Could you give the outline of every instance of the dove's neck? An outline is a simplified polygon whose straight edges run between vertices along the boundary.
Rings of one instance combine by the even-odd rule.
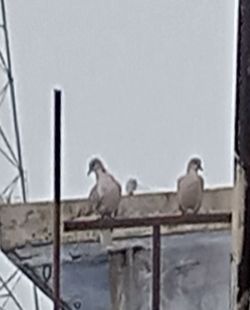
[[[101,169],[97,169],[95,172],[97,181],[98,180],[101,178],[102,178],[102,175],[103,177],[106,173],[106,171],[100,168]]]
[[[198,174],[196,169],[194,167],[190,167],[187,171],[187,174],[192,175],[197,175]]]

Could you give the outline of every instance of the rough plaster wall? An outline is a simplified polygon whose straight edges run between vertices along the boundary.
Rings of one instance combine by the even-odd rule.
[[[139,247],[129,248],[110,255],[110,271],[111,293],[111,298],[113,307],[112,310],[123,310],[127,309],[132,310],[137,310],[141,309],[146,310],[151,310],[151,281],[152,277],[150,257],[151,253],[150,251]]]
[[[1,230],[0,239],[2,248],[6,249],[23,245],[28,242],[50,242],[52,239],[52,229],[53,203],[43,203],[37,203],[9,205],[4,205],[0,206],[0,220]],[[119,217],[134,217],[162,214],[176,214],[178,211],[175,193],[164,193],[160,194],[150,194],[138,195],[131,197],[123,197],[119,207]],[[222,189],[210,190],[205,193],[201,212],[224,211],[231,212],[232,188]],[[73,201],[66,201],[62,203],[62,221],[70,219],[75,219],[79,216],[85,215],[91,211],[87,200],[77,200]],[[70,242],[84,240],[97,240],[99,235],[98,231],[90,231],[74,233],[63,233],[63,225],[61,225],[62,231],[62,238],[63,242]],[[125,237],[131,235],[146,235],[151,233],[151,229],[138,228],[125,230],[115,230],[114,237]],[[167,230],[174,231],[179,229],[175,227]]]
[[[162,259],[161,272],[162,276],[161,303],[161,309],[176,310],[229,310],[229,304],[230,255],[230,237],[229,233],[221,233],[218,235],[215,233],[208,233],[205,235],[198,234],[169,237],[162,242]],[[152,279],[151,250],[135,247],[112,253],[110,260],[112,291],[112,298],[113,310],[151,310],[151,287]]]
[[[231,281],[230,302],[231,310],[234,310],[238,309],[237,301],[238,289],[238,269],[242,254],[243,244],[244,219],[245,194],[245,189],[246,185],[244,169],[238,164],[236,166],[236,180],[234,190],[233,199],[232,206],[233,204],[232,213],[232,242],[231,265]]]
[[[115,241],[113,250],[108,252],[103,250],[99,243],[92,243],[66,244],[62,245],[61,258],[61,277],[62,299],[76,310],[151,310],[152,256],[152,238],[135,238]],[[230,267],[231,235],[229,231],[223,231],[209,232],[204,232],[162,236],[161,240],[162,252],[162,264],[161,268],[162,274],[162,288],[161,292],[162,300],[162,310],[229,310],[229,289]],[[14,249],[8,252],[8,256],[18,265],[22,265],[26,270],[33,270],[40,281],[52,288],[52,273],[53,249],[52,245],[27,246]]]

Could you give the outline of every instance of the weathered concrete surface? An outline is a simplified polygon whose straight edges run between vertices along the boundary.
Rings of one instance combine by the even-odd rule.
[[[232,243],[231,266],[231,281],[230,300],[231,310],[241,309],[242,301],[244,302],[245,298],[243,295],[241,301],[238,301],[238,268],[242,256],[244,235],[244,223],[245,193],[246,182],[244,169],[237,163],[236,166],[236,180],[235,185],[232,205],[237,207],[232,208]]]
[[[109,253],[103,251],[98,243],[64,244],[62,248],[62,297],[73,309],[84,310],[150,310],[152,272],[151,257],[151,238],[133,239],[115,242],[116,250]],[[162,236],[162,284],[161,297],[162,309],[173,310],[229,310],[229,290],[230,268],[231,235],[229,231],[220,231],[216,232],[190,233],[182,235]],[[25,265],[27,269],[32,267],[40,280],[51,286],[51,279],[48,266],[52,265],[52,245],[36,246],[28,245],[22,248],[12,250],[8,255],[18,264]]]
[[[52,224],[53,204],[48,202],[43,202],[39,203],[33,203],[22,205],[18,204],[10,205],[0,205],[0,226],[1,224],[0,236],[1,248],[6,249],[24,245],[28,242],[47,242],[52,240]],[[119,207],[119,212],[118,216],[123,217],[128,217],[145,216],[161,214],[177,214],[178,210],[175,193],[163,193],[161,194],[149,194],[137,195],[130,197],[123,197]],[[228,188],[223,189],[209,190],[205,193],[201,211],[202,212],[226,211],[231,212],[232,206],[232,199],[233,189]],[[92,213],[87,200],[75,200],[73,201],[66,201],[62,203],[62,221],[69,219],[74,219],[78,216]],[[71,242],[83,240],[97,240],[99,235],[99,231],[95,231],[72,233],[62,233],[62,238],[63,242]],[[140,229],[136,228],[127,230],[115,230],[114,237],[125,237],[129,235],[147,235],[151,233],[151,229]],[[181,230],[177,227],[172,227],[170,231]],[[190,230],[190,226],[180,229]]]
[[[97,243],[86,244],[66,244],[62,246],[61,265],[61,299],[66,302],[72,310],[78,309],[79,310],[108,310],[112,308],[111,305],[109,279],[109,264],[107,252],[103,252]],[[53,250],[51,245],[34,246],[28,245],[25,247],[13,250],[7,253],[10,259],[18,266],[23,266],[27,273],[33,272],[33,278],[35,277],[39,280],[41,289],[48,286],[50,292],[52,288],[52,269],[53,257],[52,252]]]
[[[230,235],[224,232],[218,233],[192,234],[164,237],[162,243],[162,263],[161,270],[162,274],[161,305],[161,309],[176,310],[225,310],[229,309],[229,290],[230,268]],[[152,279],[151,250],[141,250],[137,249],[131,253],[131,249],[113,254],[111,261],[112,274],[113,298],[114,310],[151,310],[151,287]]]

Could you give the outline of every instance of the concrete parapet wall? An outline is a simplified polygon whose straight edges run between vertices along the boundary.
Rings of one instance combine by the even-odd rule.
[[[2,205],[0,207],[0,222],[1,226],[0,235],[1,246],[4,250],[11,248],[21,246],[29,242],[33,243],[52,242],[53,214],[53,202],[37,202],[37,203]],[[175,214],[179,213],[176,198],[176,194],[172,192],[167,193],[151,194],[141,194],[130,197],[124,196],[119,206],[118,217],[133,217],[168,214]],[[205,213],[218,211],[231,212],[232,208],[232,202],[233,188],[220,188],[222,189],[206,190],[204,197],[201,212]],[[85,216],[88,214],[96,215],[90,209],[87,199],[80,200],[62,201],[62,221],[70,219],[75,219],[79,216]],[[62,233],[62,238],[63,242],[70,242],[86,240],[96,240],[99,235],[98,231],[89,231],[73,233]],[[134,228],[132,229],[120,230],[118,229],[114,231],[114,238],[123,238],[131,236],[143,236],[151,234],[151,229]],[[188,226],[165,228],[163,227],[162,232],[173,232],[186,230],[189,231],[195,227]],[[213,229],[222,227],[225,228],[225,225],[208,226],[200,225],[196,229],[212,228]]]

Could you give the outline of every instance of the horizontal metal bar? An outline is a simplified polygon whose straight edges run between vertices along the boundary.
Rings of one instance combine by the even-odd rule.
[[[145,227],[159,225],[179,225],[196,224],[231,223],[231,213],[217,213],[211,214],[198,214],[176,215],[171,215],[154,217],[128,218],[109,218],[93,220],[70,220],[64,222],[64,232],[87,230],[103,229],[122,228]]]
[[[8,295],[10,294],[6,293],[4,294],[0,294],[0,299],[4,299],[10,296]]]

